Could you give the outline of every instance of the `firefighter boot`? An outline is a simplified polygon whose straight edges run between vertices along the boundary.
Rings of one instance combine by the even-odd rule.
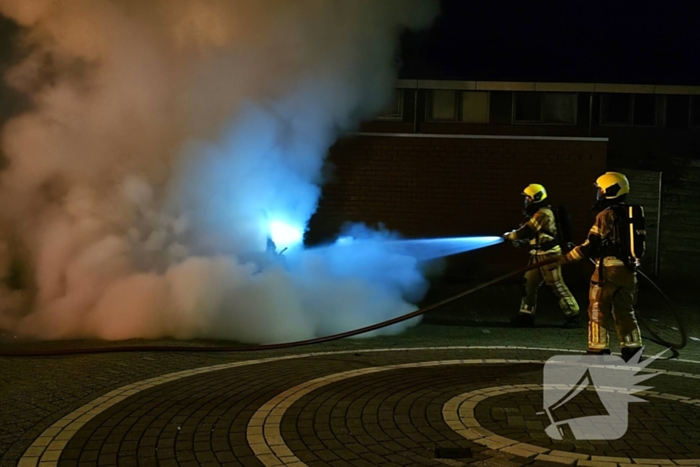
[[[534,317],[532,314],[522,313],[518,313],[511,321],[511,325],[515,327],[534,327]]]
[[[519,312],[511,321],[511,325],[518,327],[530,327],[534,326],[534,315],[536,310],[536,306],[530,306],[525,303],[525,299],[522,299],[520,308]]]
[[[622,357],[625,362],[638,362],[642,359],[643,347],[621,347],[621,353]]]
[[[570,316],[567,316],[565,321],[563,325],[564,328],[571,329],[575,329],[580,327],[581,326],[581,322],[580,318],[578,314]]]
[[[609,349],[597,350],[590,350],[590,349],[586,351],[587,356],[588,355],[611,355],[611,351]]]
[[[632,359],[632,361],[637,362],[642,358],[641,350],[643,349],[643,344],[640,329],[633,314],[626,315],[620,314],[621,317],[627,318],[627,322],[618,322],[616,325],[618,336],[622,335],[620,340],[621,354],[623,359],[628,362]],[[630,327],[634,326],[633,330],[626,335],[623,335],[623,325]]]

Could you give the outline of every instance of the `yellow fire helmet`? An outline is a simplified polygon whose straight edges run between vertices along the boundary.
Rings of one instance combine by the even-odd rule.
[[[533,203],[537,203],[542,201],[547,198],[547,193],[543,185],[537,184],[530,184],[524,189],[522,194],[526,197],[526,205]]]
[[[609,200],[614,199],[629,193],[630,191],[630,185],[628,180],[625,175],[617,172],[607,172],[596,179],[595,185],[598,189],[598,199],[604,198]]]

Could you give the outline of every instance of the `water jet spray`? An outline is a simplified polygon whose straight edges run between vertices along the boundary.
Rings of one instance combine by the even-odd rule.
[[[385,240],[378,242],[382,248],[395,254],[410,256],[414,257],[419,261],[426,261],[445,257],[466,252],[480,249],[502,243],[504,238],[493,236],[474,236],[470,237],[455,237],[445,238],[423,239]],[[357,240],[351,237],[341,237],[336,241],[336,245],[345,247],[360,246],[368,242],[364,240]]]

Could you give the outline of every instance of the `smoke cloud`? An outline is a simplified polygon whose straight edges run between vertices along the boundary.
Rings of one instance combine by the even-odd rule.
[[[427,28],[439,12],[436,0],[66,0],[0,1],[0,12],[22,26],[23,59],[6,73],[6,82],[29,97],[32,109],[10,120],[2,129],[2,151],[10,164],[0,173],[0,215],[4,227],[0,249],[0,272],[5,279],[0,294],[0,327],[22,336],[45,339],[96,337],[106,339],[215,337],[250,343],[268,343],[302,339],[348,330],[413,311],[428,284],[416,259],[386,251],[380,246],[385,234],[357,227],[354,233],[369,240],[353,251],[331,245],[313,250],[290,244],[283,262],[266,249],[273,220],[303,231],[316,208],[323,182],[321,171],[328,148],[342,135],[389,104],[396,74],[396,56],[401,30]],[[413,323],[404,323],[381,332],[396,332]]]

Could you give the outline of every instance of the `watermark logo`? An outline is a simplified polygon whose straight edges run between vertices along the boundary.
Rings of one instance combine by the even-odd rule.
[[[660,373],[647,370],[642,374],[637,374],[653,361],[662,356],[664,352],[639,362],[642,352],[639,352],[627,362],[618,356],[606,355],[590,355],[580,356],[566,355],[551,357],[544,366],[543,405],[551,424],[544,430],[549,437],[555,440],[569,439],[584,440],[615,440],[621,438],[627,432],[628,426],[629,402],[647,402],[633,394],[652,388],[638,385]]]

